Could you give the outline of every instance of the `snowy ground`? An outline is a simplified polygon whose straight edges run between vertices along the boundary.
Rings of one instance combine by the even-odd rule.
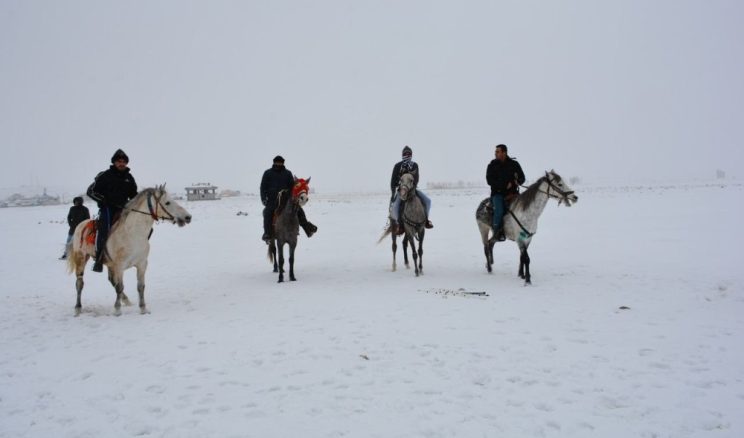
[[[195,217],[186,228],[158,224],[153,235],[146,295],[151,314],[141,316],[136,306],[125,308],[122,317],[113,317],[114,293],[104,276],[87,271],[82,316],[73,318],[74,280],[60,260],[68,206],[1,209],[0,298],[0,437],[534,437],[744,437],[744,273],[741,267],[744,185],[698,184],[653,187],[574,187],[581,199],[573,208],[548,204],[531,247],[533,285],[526,288],[516,276],[518,253],[514,242],[496,245],[494,273],[487,275],[473,212],[486,190],[432,192],[434,227],[424,241],[424,276],[415,279],[412,269],[392,272],[389,241],[375,245],[385,221],[387,195],[316,195],[306,209],[321,231],[311,239],[301,238],[296,265],[297,282],[277,284],[262,245],[259,206],[255,197],[183,204]],[[137,297],[132,270],[125,278],[128,295]],[[460,294],[460,290],[488,292],[486,297]]]

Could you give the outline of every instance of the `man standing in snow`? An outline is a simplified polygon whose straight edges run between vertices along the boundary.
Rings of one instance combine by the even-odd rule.
[[[285,189],[291,191],[294,185],[294,176],[284,165],[285,159],[280,156],[274,157],[272,167],[266,170],[263,175],[260,186],[260,195],[263,206],[264,233],[261,239],[268,243],[273,235],[273,215],[278,205],[277,200],[278,193]],[[318,227],[308,221],[303,209],[299,207],[298,214],[298,219],[300,225],[306,233],[307,237],[311,237],[317,230]]]
[[[90,214],[88,208],[83,205],[83,198],[80,196],[73,198],[73,206],[69,210],[67,220],[69,226],[69,230],[64,253],[60,258],[61,261],[67,258],[67,246],[71,241],[76,228],[79,224],[85,220],[90,219]]]
[[[106,170],[101,172],[97,175],[93,184],[88,188],[87,195],[97,202],[99,209],[96,245],[96,259],[92,271],[97,272],[102,272],[106,242],[112,225],[118,218],[126,203],[137,195],[137,186],[128,166],[129,159],[122,149],[117,149],[111,159],[112,165]]]
[[[506,206],[507,199],[519,193],[519,186],[525,182],[525,176],[519,163],[507,154],[507,146],[503,144],[496,145],[495,155],[495,159],[491,161],[487,167],[486,179],[491,189],[491,198],[493,209],[493,231],[497,241],[504,241],[505,237],[503,229],[503,217],[506,211],[507,205]]]

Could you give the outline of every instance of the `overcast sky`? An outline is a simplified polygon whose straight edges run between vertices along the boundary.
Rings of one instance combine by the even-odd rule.
[[[132,171],[141,187],[164,182],[178,191],[191,182],[210,182],[224,188],[257,191],[260,178],[276,153],[284,156],[288,168],[301,177],[312,176],[317,191],[387,190],[391,170],[406,143],[412,147],[423,181],[482,181],[496,143],[506,143],[531,180],[548,168],[586,181],[640,181],[712,177],[718,167],[737,179],[744,178],[744,2],[738,1],[381,1],[68,1],[0,0],[0,188],[32,183],[83,191],[119,146],[129,154]]]

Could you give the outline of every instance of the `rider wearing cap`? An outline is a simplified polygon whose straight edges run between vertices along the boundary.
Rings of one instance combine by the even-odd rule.
[[[293,174],[284,165],[285,159],[279,155],[274,157],[272,167],[266,170],[263,175],[260,186],[260,195],[262,203],[265,207],[263,211],[264,227],[264,233],[261,239],[268,243],[273,235],[273,216],[278,204],[277,198],[280,191],[285,190],[291,190],[295,182]],[[298,210],[298,216],[299,224],[303,229],[309,238],[317,231],[317,226],[309,222],[306,217],[304,210],[300,207]]]
[[[123,150],[117,149],[111,159],[111,166],[106,170],[99,173],[87,191],[87,195],[97,202],[99,209],[96,245],[96,259],[92,270],[96,272],[102,272],[106,242],[112,225],[118,218],[126,203],[137,195],[137,186],[128,166],[129,158]]]

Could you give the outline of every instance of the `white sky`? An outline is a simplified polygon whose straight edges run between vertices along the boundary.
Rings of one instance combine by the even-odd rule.
[[[301,177],[311,176],[319,191],[386,190],[391,170],[405,144],[411,145],[422,172],[422,181],[481,181],[497,143],[506,143],[531,180],[549,168],[587,181],[710,178],[718,168],[739,179],[744,161],[744,60],[744,3],[737,1],[608,1],[516,2],[486,1],[233,1],[32,1],[0,0],[0,144],[3,154],[0,188],[32,183],[83,191],[97,172],[106,168],[115,149],[121,146],[130,155],[132,171],[141,187],[167,182],[173,190],[193,182],[208,181],[224,188],[256,191],[261,175],[277,153],[287,158],[287,167]]]

